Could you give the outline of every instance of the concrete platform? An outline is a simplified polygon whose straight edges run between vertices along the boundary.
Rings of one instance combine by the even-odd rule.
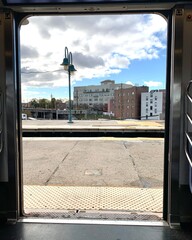
[[[153,188],[163,187],[164,145],[164,139],[128,138],[107,138],[103,137],[101,138],[24,138],[23,143],[23,169],[24,183],[25,185],[60,186],[82,186],[87,187],[92,186],[115,187],[130,187]]]
[[[80,120],[76,120],[72,123],[68,123],[68,121],[64,120],[23,120],[22,122],[23,136],[27,137],[34,136],[69,136],[73,135],[84,136],[111,135],[115,135],[122,136],[128,134],[134,136],[140,133],[140,136],[145,136],[148,132],[152,136],[163,137],[164,133],[164,121],[158,120],[160,121],[142,120],[124,120],[120,121],[114,120],[100,120],[94,121]]]
[[[129,218],[137,219],[139,215],[134,213],[148,212],[144,216],[145,219],[151,219],[151,213],[155,214],[156,218],[161,219],[162,212],[163,184],[163,155],[164,139],[140,138],[118,138],[98,137],[96,138],[23,138],[23,161],[24,195],[25,211],[33,215],[45,215],[48,213],[67,216],[73,217],[83,212],[85,218],[87,218],[87,211],[100,211],[99,216],[104,211],[111,212],[118,211],[126,213],[132,213]],[[116,217],[122,219],[122,213]],[[108,214],[103,216],[108,219]]]

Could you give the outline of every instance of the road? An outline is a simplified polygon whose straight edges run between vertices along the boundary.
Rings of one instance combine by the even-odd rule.
[[[23,169],[24,183],[25,185],[82,186],[106,186],[156,188],[162,187],[163,183],[163,163],[164,139],[126,138],[114,138],[99,137],[95,138],[23,138]]]

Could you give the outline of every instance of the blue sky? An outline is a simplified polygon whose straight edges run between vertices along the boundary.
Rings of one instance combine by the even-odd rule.
[[[50,98],[52,93],[53,97],[64,99],[68,99],[68,75],[60,65],[64,56],[64,50],[66,45],[73,55],[73,62],[77,70],[74,76],[72,76],[72,92],[74,86],[98,85],[102,81],[108,79],[115,80],[116,83],[131,83],[134,85],[146,85],[153,89],[161,89],[165,88],[166,65],[166,37],[167,25],[164,19],[157,15],[103,15],[99,16],[41,17],[34,17],[29,19],[29,24],[21,27],[21,68],[22,90],[22,101],[26,102],[33,98]]]

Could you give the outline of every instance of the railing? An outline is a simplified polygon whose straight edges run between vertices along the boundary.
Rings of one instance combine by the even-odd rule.
[[[185,154],[189,163],[190,167],[189,168],[189,184],[191,192],[192,194],[192,80],[191,80],[188,85],[185,98],[185,135],[185,149],[184,147]]]

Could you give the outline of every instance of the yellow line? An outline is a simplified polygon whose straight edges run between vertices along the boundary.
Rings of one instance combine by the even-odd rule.
[[[164,138],[152,138],[142,137],[132,138],[128,138],[112,137],[102,137],[101,141],[102,140],[117,141],[164,141]]]

